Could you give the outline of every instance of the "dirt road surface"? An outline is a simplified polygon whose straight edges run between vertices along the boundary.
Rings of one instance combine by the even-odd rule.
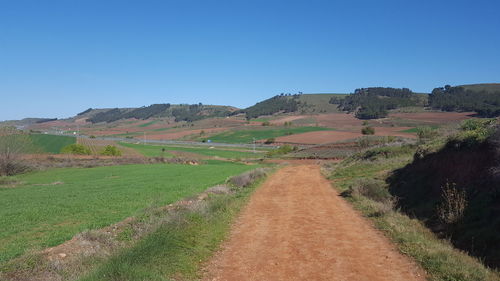
[[[364,218],[342,199],[321,174],[318,165],[301,165],[283,168],[270,177],[254,194],[233,227],[229,239],[224,244],[222,249],[207,266],[204,280],[230,281],[261,280],[351,280],[355,281],[424,280],[425,273],[407,257],[400,254],[387,238],[373,227],[371,223]]]

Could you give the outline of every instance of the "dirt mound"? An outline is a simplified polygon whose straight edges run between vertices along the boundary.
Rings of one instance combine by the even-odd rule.
[[[390,242],[336,193],[327,180],[322,177],[318,165],[303,165],[283,168],[271,177],[254,195],[233,228],[230,239],[226,242],[222,250],[207,267],[205,280],[366,280],[374,281],[381,280],[424,280],[425,273],[406,257],[400,254]]]

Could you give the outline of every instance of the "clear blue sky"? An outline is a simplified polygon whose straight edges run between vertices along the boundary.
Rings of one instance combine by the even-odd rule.
[[[28,117],[69,117],[90,107],[131,107],[160,103],[190,103],[221,104],[245,107],[282,92],[352,92],[355,88],[373,86],[407,87],[419,92],[429,92],[436,86],[500,81],[500,1],[439,1],[358,1],[354,0],[336,1],[287,1],[259,0],[237,1],[143,0],[139,1],[75,0],[47,1],[0,0],[0,120]]]

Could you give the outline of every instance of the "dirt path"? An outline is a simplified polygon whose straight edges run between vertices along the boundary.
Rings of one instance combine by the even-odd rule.
[[[423,271],[406,257],[400,254],[390,242],[346,202],[338,194],[321,174],[318,165],[287,166],[272,176],[257,190],[233,227],[230,238],[208,266],[204,280],[352,280],[356,281],[425,280]]]

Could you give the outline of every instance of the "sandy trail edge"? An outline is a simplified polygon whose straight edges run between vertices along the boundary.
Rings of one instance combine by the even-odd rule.
[[[373,227],[371,223],[364,218],[342,199],[321,174],[319,166],[315,165],[287,166],[270,177],[254,194],[233,227],[229,238],[224,244],[222,249],[209,263],[205,271],[204,280],[352,280],[360,281],[397,280],[426,280],[424,271],[407,257],[400,254],[387,238]]]

